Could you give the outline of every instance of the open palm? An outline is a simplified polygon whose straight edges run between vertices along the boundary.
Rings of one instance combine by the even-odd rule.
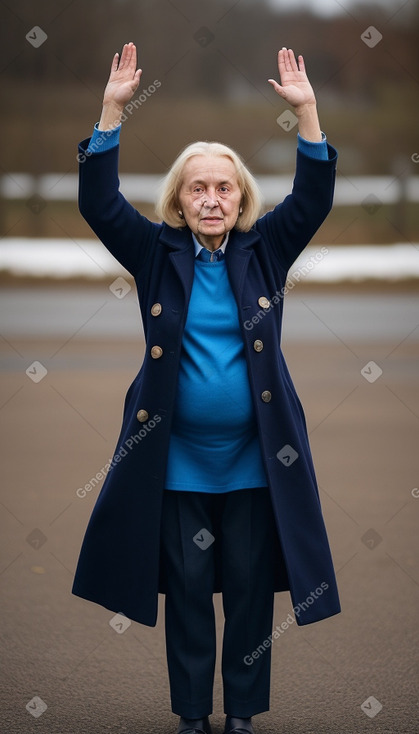
[[[142,72],[141,69],[136,70],[137,60],[137,54],[136,47],[132,42],[124,45],[121,56],[115,54],[112,62],[110,75],[104,93],[103,105],[112,104],[122,108],[130,101],[139,84]]]
[[[297,64],[293,50],[284,48],[278,52],[278,67],[281,84],[279,84],[273,79],[268,80],[272,85],[277,93],[287,101],[293,107],[316,103],[315,94],[306,74],[303,56],[299,55]]]

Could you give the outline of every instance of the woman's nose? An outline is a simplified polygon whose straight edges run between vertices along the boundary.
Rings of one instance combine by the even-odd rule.
[[[203,205],[208,208],[212,208],[218,205],[218,200],[215,194],[216,193],[213,193],[207,192],[206,196],[203,197]]]

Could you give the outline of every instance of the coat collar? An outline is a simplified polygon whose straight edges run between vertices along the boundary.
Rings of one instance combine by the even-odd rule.
[[[190,297],[194,274],[194,263],[195,249],[190,229],[186,227],[179,229],[173,228],[163,223],[159,240],[170,248],[169,257],[182,283],[187,304]],[[237,304],[241,303],[245,277],[250,259],[252,255],[254,244],[260,240],[260,234],[254,230],[243,232],[233,229],[230,233],[225,255],[227,268],[232,288]]]
[[[161,242],[167,245],[173,250],[189,250],[194,251],[192,238],[190,229],[187,227],[177,229],[163,223],[161,233],[159,238]],[[259,233],[252,229],[248,232],[243,232],[233,229],[230,233],[229,240],[226,248],[226,252],[231,249],[247,249],[253,246],[260,238]]]

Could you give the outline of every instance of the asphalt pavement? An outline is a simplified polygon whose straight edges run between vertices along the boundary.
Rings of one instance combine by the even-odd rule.
[[[26,332],[8,327],[1,343],[2,368],[1,431],[2,476],[0,548],[2,668],[0,734],[175,734],[178,718],[171,713],[165,656],[163,596],[156,628],[122,622],[111,612],[71,595],[71,585],[80,545],[99,487],[81,496],[76,492],[99,472],[113,452],[119,430],[125,392],[140,366],[144,345],[134,334],[110,338],[98,333],[91,339],[71,322],[61,334],[38,321],[27,305]],[[311,445],[342,603],[342,614],[303,628],[292,622],[272,644],[271,710],[253,718],[256,734],[399,734],[419,732],[417,663],[419,584],[417,519],[419,510],[418,440],[419,430],[418,314],[405,302],[405,316],[394,325],[389,311],[376,310],[369,337],[348,324],[343,332],[344,300],[332,308],[304,296],[312,311],[299,302],[298,310],[322,330],[286,340],[283,350],[306,413]],[[214,734],[222,734],[224,721],[220,659],[223,619],[220,594],[214,596],[217,619],[218,648],[212,721]],[[277,593],[273,626],[280,626],[292,611],[289,593]],[[388,329],[373,326],[388,317]],[[363,314],[355,296],[352,308]]]

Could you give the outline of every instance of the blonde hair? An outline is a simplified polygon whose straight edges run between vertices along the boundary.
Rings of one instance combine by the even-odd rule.
[[[179,205],[178,198],[183,179],[183,173],[185,165],[190,158],[197,155],[203,155],[215,157],[223,156],[229,158],[235,167],[238,183],[242,197],[241,204],[242,212],[239,216],[235,227],[238,231],[248,232],[256,221],[260,213],[262,200],[260,191],[255,179],[245,165],[241,157],[232,148],[217,142],[207,142],[199,141],[188,145],[177,157],[162,182],[155,208],[157,216],[170,226],[177,228],[186,226],[185,220],[179,215]]]

